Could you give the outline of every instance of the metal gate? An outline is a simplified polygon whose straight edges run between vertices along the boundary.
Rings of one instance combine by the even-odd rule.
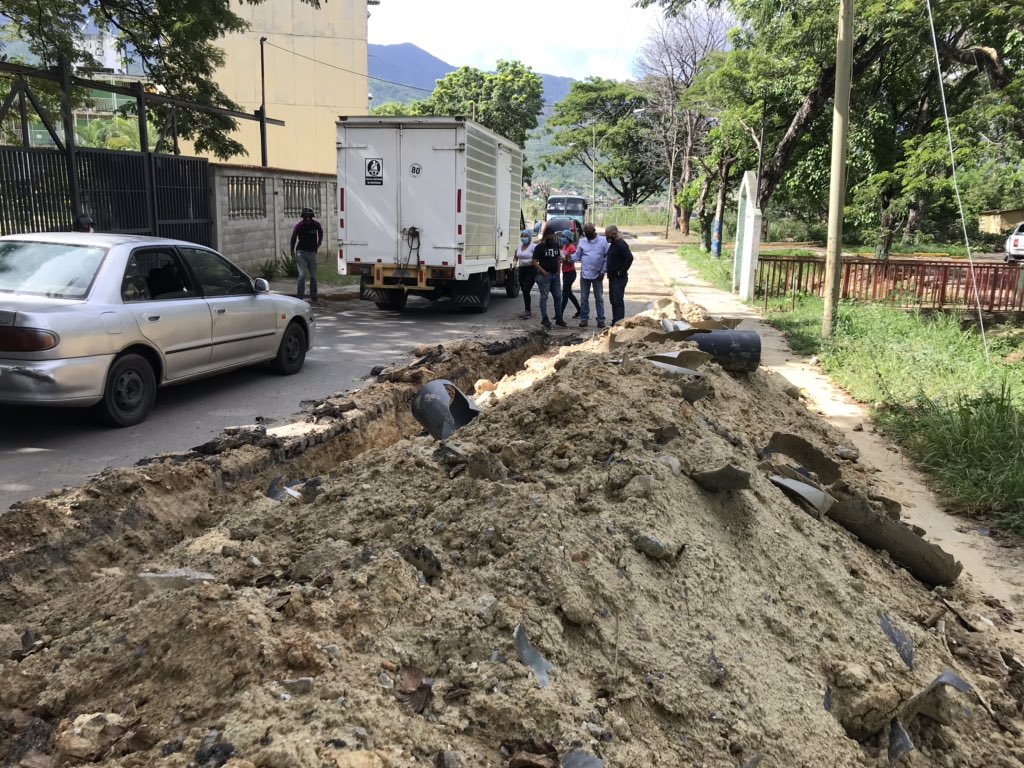
[[[83,210],[95,219],[97,231],[124,234],[156,235],[213,245],[213,226],[207,161],[203,159],[114,150],[78,149],[75,156],[81,188]],[[70,191],[64,154],[59,149],[0,147],[0,234],[15,234],[23,232],[66,231],[72,227]]]

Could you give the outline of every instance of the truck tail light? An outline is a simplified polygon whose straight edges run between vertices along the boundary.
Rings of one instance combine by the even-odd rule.
[[[338,254],[338,258],[339,262],[344,262],[344,253],[343,248],[339,248]]]
[[[462,210],[462,189],[457,190],[456,212],[461,214]]]
[[[344,188],[339,188],[339,213],[344,212],[345,208],[345,192]]]
[[[53,349],[59,342],[59,338],[54,332],[29,328],[7,327],[0,327],[0,352],[35,352]]]

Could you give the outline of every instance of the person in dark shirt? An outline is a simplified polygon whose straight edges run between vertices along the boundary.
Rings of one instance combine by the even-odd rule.
[[[628,280],[628,272],[633,262],[633,256],[627,244],[620,236],[617,227],[613,225],[606,228],[605,236],[609,244],[607,255],[607,272],[609,280],[609,292],[612,311],[612,326],[623,320],[625,315],[624,296]]]
[[[536,271],[536,280],[540,295],[540,304],[542,319],[541,325],[548,329],[553,328],[547,311],[549,293],[553,298],[555,317],[555,324],[561,327],[567,326],[562,314],[560,263],[562,255],[561,248],[556,240],[556,232],[549,226],[545,226],[542,242],[535,247],[533,265]]]
[[[297,295],[298,299],[304,299],[306,276],[309,275],[311,304],[319,307],[317,279],[317,252],[324,238],[324,233],[321,225],[314,217],[314,211],[310,208],[302,208],[300,221],[295,225],[290,240],[290,249],[298,269]]]

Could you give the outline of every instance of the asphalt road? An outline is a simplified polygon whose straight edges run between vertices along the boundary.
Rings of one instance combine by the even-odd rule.
[[[534,320],[519,320],[523,305],[521,298],[507,299],[503,291],[495,291],[487,314],[467,314],[449,302],[432,303],[412,298],[403,313],[381,312],[370,303],[357,300],[327,301],[317,315],[315,346],[309,353],[303,370],[293,377],[280,377],[259,366],[159,391],[155,408],[148,420],[133,428],[113,429],[98,427],[87,410],[0,406],[0,514],[18,500],[42,495],[51,489],[77,485],[107,467],[122,467],[157,454],[184,452],[216,437],[226,427],[253,423],[260,416],[271,426],[291,422],[303,402],[363,387],[373,366],[393,364],[409,358],[413,347],[463,338],[505,338],[525,329],[539,328],[538,296],[534,288]],[[649,261],[640,254],[650,246],[632,244],[638,256],[627,292],[627,313],[642,311],[651,299],[669,295]],[[567,317],[571,327],[554,331],[555,336],[582,330]]]

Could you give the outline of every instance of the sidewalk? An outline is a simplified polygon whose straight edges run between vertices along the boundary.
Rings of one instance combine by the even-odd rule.
[[[847,438],[861,453],[860,463],[876,472],[882,492],[903,504],[903,519],[926,530],[929,540],[940,545],[962,562],[965,570],[981,590],[997,598],[1009,607],[1024,603],[1024,560],[1022,548],[982,534],[981,526],[967,518],[950,515],[944,511],[941,502],[927,487],[925,478],[913,468],[898,449],[877,433],[866,408],[853,400],[816,366],[792,352],[782,333],[762,321],[757,310],[731,294],[717,289],[699,278],[677,254],[673,245],[663,249],[650,251],[650,257],[665,283],[673,288],[678,300],[702,305],[713,315],[744,318],[738,328],[758,332],[762,340],[762,367],[775,371],[800,389],[809,408],[844,433]]]

